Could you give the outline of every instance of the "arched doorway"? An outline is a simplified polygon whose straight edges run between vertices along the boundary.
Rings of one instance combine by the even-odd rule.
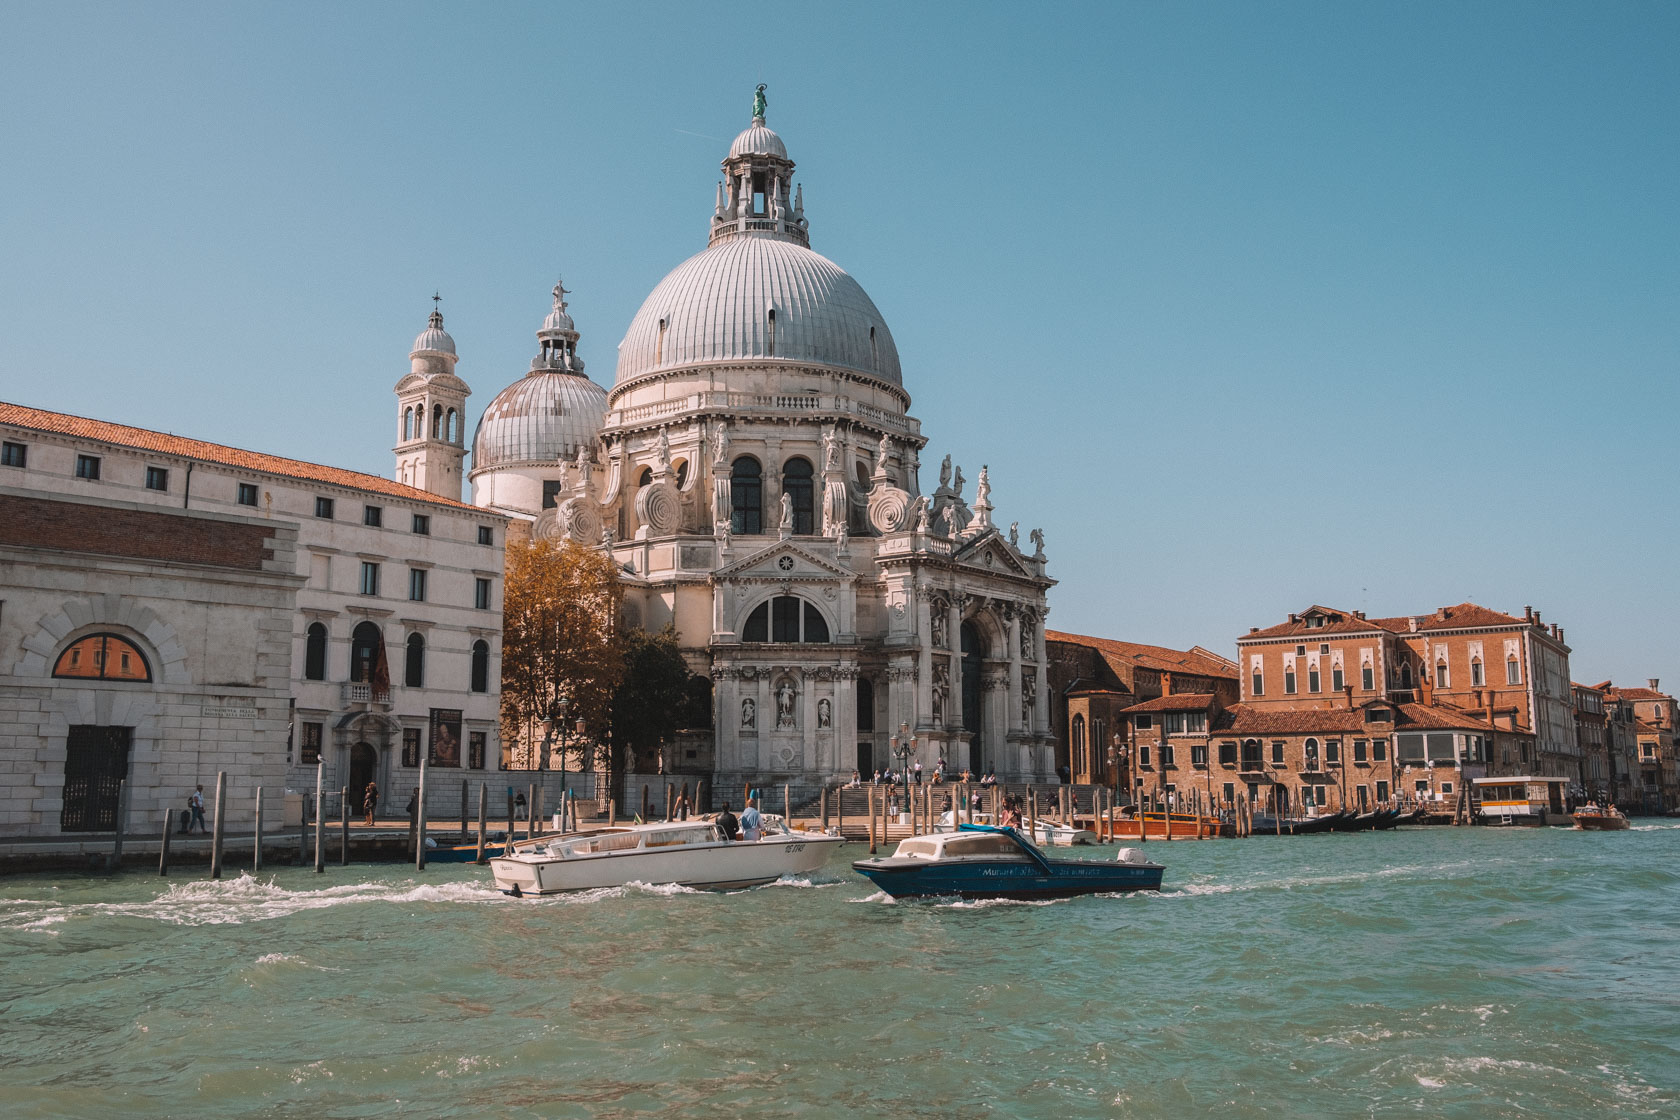
[[[967,768],[977,775],[985,774],[985,745],[982,734],[983,711],[982,704],[982,674],[985,643],[979,629],[973,621],[964,621],[961,626],[960,636],[961,650],[961,694],[963,726],[970,734]]]
[[[351,748],[348,786],[349,792],[349,806],[353,813],[361,811],[364,801],[365,790],[369,782],[375,779],[378,759],[377,750],[364,741],[355,743]]]

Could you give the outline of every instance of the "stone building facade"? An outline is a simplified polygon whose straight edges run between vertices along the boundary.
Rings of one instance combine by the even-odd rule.
[[[366,781],[377,780],[386,807],[401,808],[416,782],[422,753],[439,769],[494,770],[499,762],[498,699],[505,517],[437,493],[374,476],[46,410],[0,403],[0,494],[47,491],[81,503],[89,520],[105,505],[127,503],[149,509],[250,519],[291,534],[287,556],[298,581],[287,610],[288,719],[275,725],[265,715],[254,724],[245,747],[283,760],[274,789],[313,790],[318,761],[325,760],[327,788],[351,787],[353,804]],[[430,366],[451,342],[437,320],[415,343],[415,366]],[[8,602],[8,619],[28,632],[42,624]],[[450,424],[445,410],[436,451],[448,457]],[[181,642],[202,647],[208,630],[180,630]],[[46,618],[63,609],[40,604]]]
[[[1043,622],[1049,586],[1042,533],[995,522],[989,469],[982,466],[968,495],[963,469],[944,457],[933,492],[923,492],[921,468],[925,445],[886,320],[854,278],[810,248],[810,227],[786,146],[764,122],[760,98],[752,122],[731,144],[707,224],[709,244],[656,285],[625,331],[610,391],[585,378],[562,287],[539,338],[542,348],[529,374],[499,394],[474,437],[473,500],[524,521],[537,538],[576,540],[608,550],[623,572],[625,626],[674,627],[691,666],[714,681],[715,777],[720,784],[788,782],[807,789],[860,770],[919,762],[1043,780],[1054,768]]]

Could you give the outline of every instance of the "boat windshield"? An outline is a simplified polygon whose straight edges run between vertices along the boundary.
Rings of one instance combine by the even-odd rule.
[[[995,834],[966,834],[947,839],[944,845],[944,856],[1014,856],[1024,858],[1024,854],[1013,840],[1006,836]]]
[[[639,846],[640,836],[634,832],[599,833],[549,842],[547,851],[550,855],[568,858],[630,850]]]
[[[907,839],[900,842],[894,853],[895,857],[937,858],[939,851],[939,847],[936,841],[921,839]]]
[[[649,848],[707,843],[716,840],[715,828],[710,825],[696,827],[676,828],[646,833],[645,846]]]

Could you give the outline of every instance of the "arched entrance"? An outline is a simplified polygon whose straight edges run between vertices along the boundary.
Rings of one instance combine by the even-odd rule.
[[[376,749],[366,742],[357,742],[350,748],[350,760],[348,781],[349,797],[349,806],[352,812],[360,812],[364,802],[365,790],[369,782],[375,779],[378,758]]]
[[[977,775],[985,774],[985,744],[983,740],[982,673],[985,644],[981,632],[973,621],[964,621],[961,626],[961,697],[963,726],[970,734],[967,768]]]

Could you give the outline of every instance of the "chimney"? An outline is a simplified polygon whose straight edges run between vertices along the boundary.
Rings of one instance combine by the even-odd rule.
[[[1532,623],[1534,620],[1534,610],[1532,606],[1525,606],[1525,621]]]
[[[1541,613],[1538,609],[1533,612],[1533,618],[1532,620],[1534,625],[1544,628],[1542,621]]]
[[[1555,622],[1550,625],[1550,631],[1554,639],[1561,639],[1561,631],[1558,625]]]
[[[1161,673],[1162,691],[1162,696],[1172,695],[1172,673],[1164,671]]]
[[[1360,620],[1365,620],[1366,616],[1365,612],[1362,610],[1353,612],[1355,617]]]
[[[1353,686],[1349,684],[1344,686],[1344,694],[1346,703],[1349,710],[1354,707],[1353,700]]]
[[[1420,673],[1418,683],[1419,702],[1425,706],[1433,706],[1433,695],[1434,687],[1433,682],[1428,674]]]
[[[1298,617],[1296,613],[1290,613],[1288,616],[1289,623],[1293,624],[1298,621]]]
[[[1659,691],[1659,678],[1648,678],[1648,687],[1653,691]]]
[[[1419,620],[1417,616],[1412,616],[1408,618],[1409,631],[1414,633],[1418,631],[1419,627]]]
[[[1445,621],[1448,616],[1448,608],[1444,607],[1438,607],[1435,613],[1435,617],[1437,621]]]
[[[1252,634],[1258,632],[1259,627],[1255,626],[1251,627],[1249,632]]]
[[[1565,632],[1563,628],[1559,627],[1557,630],[1557,637],[1560,644],[1565,644]]]

